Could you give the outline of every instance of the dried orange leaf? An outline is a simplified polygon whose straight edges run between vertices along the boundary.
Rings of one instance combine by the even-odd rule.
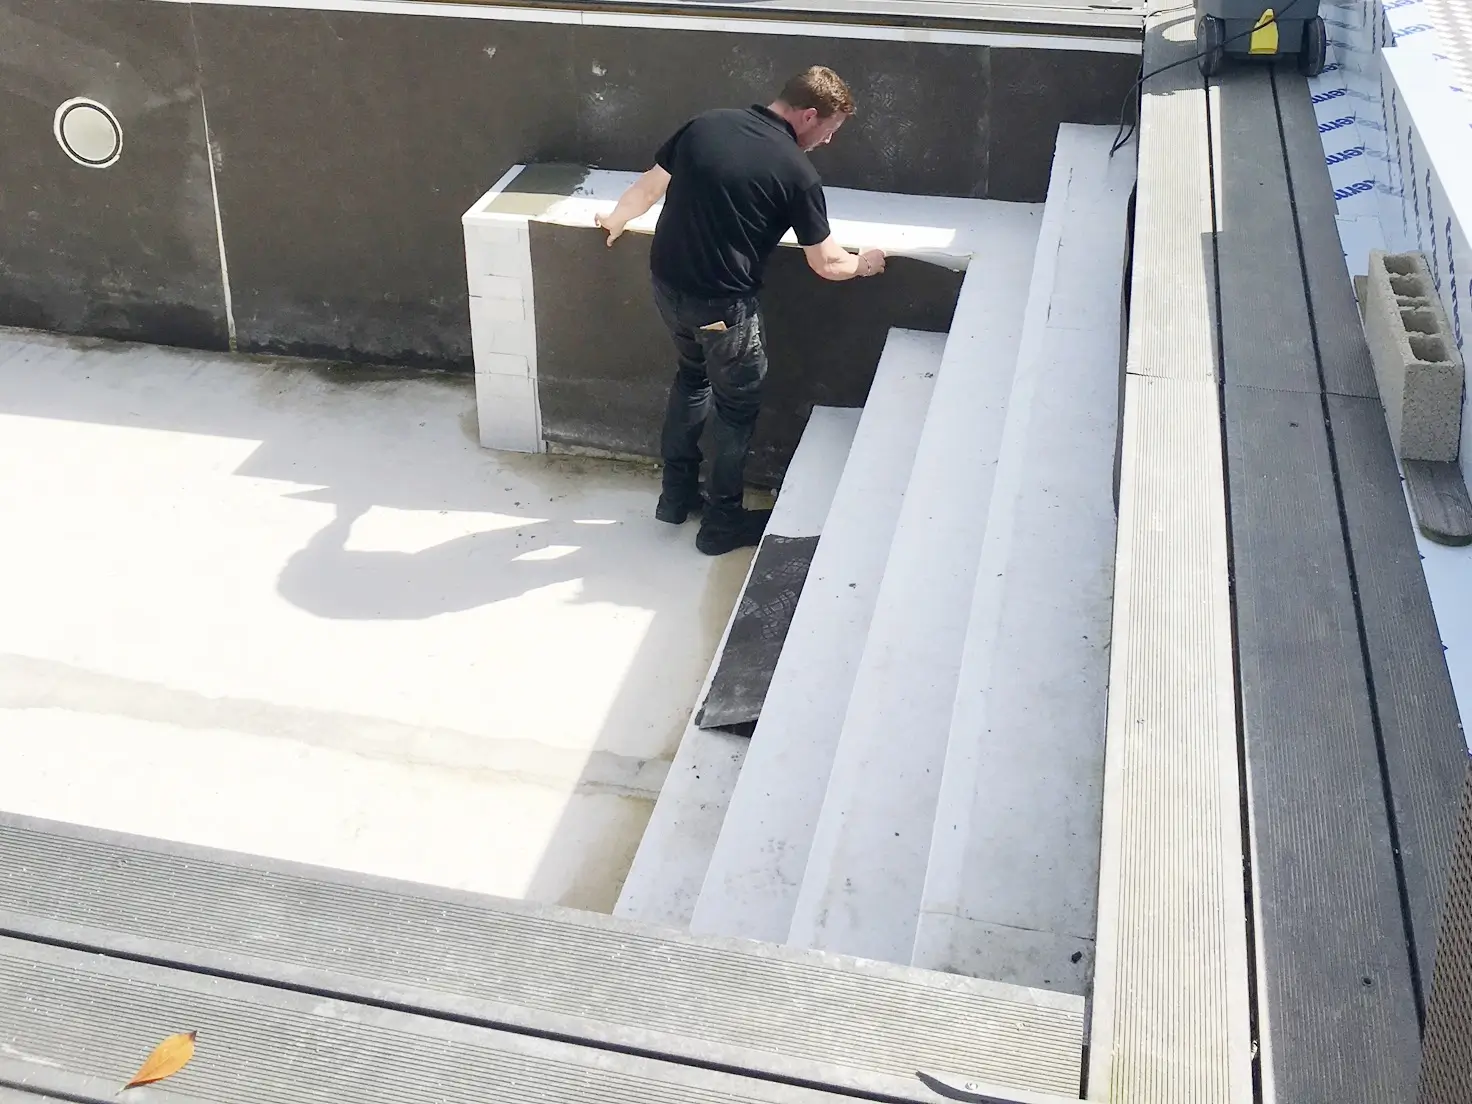
[[[161,1042],[149,1056],[132,1080],[125,1085],[125,1089],[158,1081],[178,1073],[194,1056],[196,1032],[173,1035]]]

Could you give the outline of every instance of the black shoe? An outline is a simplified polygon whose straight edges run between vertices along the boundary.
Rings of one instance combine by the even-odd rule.
[[[675,525],[682,525],[692,512],[701,512],[707,503],[702,489],[698,487],[692,491],[681,493],[665,490],[660,496],[655,509],[655,517],[659,521]]]
[[[718,556],[740,548],[757,546],[760,542],[771,515],[771,510],[750,510],[742,509],[735,516],[725,515],[717,519],[706,518],[697,535],[696,548],[705,555]]]

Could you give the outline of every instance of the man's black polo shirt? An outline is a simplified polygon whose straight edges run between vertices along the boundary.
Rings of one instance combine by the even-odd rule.
[[[651,270],[656,279],[680,292],[711,298],[752,295],[760,289],[766,261],[790,227],[802,246],[819,244],[830,235],[821,178],[799,146],[792,126],[763,106],[744,109],[720,109],[701,114],[684,125],[658,151],[655,162],[672,174],[651,250]]]

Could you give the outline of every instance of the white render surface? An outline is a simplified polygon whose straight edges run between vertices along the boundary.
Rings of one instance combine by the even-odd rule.
[[[612,909],[746,570],[743,554],[711,559],[693,549],[694,526],[676,529],[652,519],[658,477],[651,469],[576,458],[496,454],[479,449],[470,381],[346,379],[307,365],[0,330],[0,609],[0,807],[8,811],[518,898]]]
[[[1118,394],[1119,303],[1124,251],[1125,209],[1134,180],[1132,149],[1109,159],[1112,132],[1105,127],[1060,127],[1017,375],[1008,411],[953,714],[912,963],[1087,996],[1092,972],[1097,896],[1115,538],[1112,480]]]
[[[699,729],[693,722],[695,709],[707,694],[731,625],[728,619],[704,680],[689,710],[690,718],[614,912],[616,916],[668,927],[688,928],[750,743],[747,738],[716,730]],[[822,531],[857,431],[861,413],[858,409],[815,407],[789,465],[766,532],[791,537],[814,536]],[[749,555],[743,559],[742,588],[754,557]]]
[[[465,246],[479,440],[482,447],[503,451],[534,453],[544,451],[537,384],[534,289],[527,217],[523,216],[473,214],[486,204],[492,202],[522,169],[519,165],[508,171],[462,219]]]
[[[693,932],[783,942],[786,938],[844,717],[946,340],[945,334],[891,330],[781,653],[689,926]]]
[[[829,187],[825,191],[831,227],[838,243],[850,248],[876,247],[894,255],[920,257],[954,268],[964,268],[969,257],[986,252],[992,245],[991,234],[1006,233],[1020,211],[1039,210],[1041,205],[949,197],[911,195]],[[639,177],[638,173],[591,168],[574,194],[552,203],[536,220],[568,226],[594,227],[594,215],[610,212],[623,192]],[[486,210],[525,166],[515,166],[466,212],[463,221],[467,227],[525,223],[526,217]],[[653,234],[662,205],[657,204],[648,212],[628,225],[629,232]],[[783,240],[786,245],[796,246],[796,238],[790,230]]]
[[[1041,212],[1038,206],[1000,205],[1012,214],[991,226],[985,260],[967,269],[859,667],[788,937],[792,945],[907,963],[912,952],[935,805],[999,444],[1014,372]]]

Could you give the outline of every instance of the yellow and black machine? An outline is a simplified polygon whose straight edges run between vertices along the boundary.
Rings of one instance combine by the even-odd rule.
[[[1208,77],[1218,74],[1228,57],[1269,59],[1296,56],[1299,71],[1306,76],[1317,76],[1324,71],[1327,49],[1326,25],[1319,12],[1319,0],[1195,0],[1196,32],[1200,70]]]

